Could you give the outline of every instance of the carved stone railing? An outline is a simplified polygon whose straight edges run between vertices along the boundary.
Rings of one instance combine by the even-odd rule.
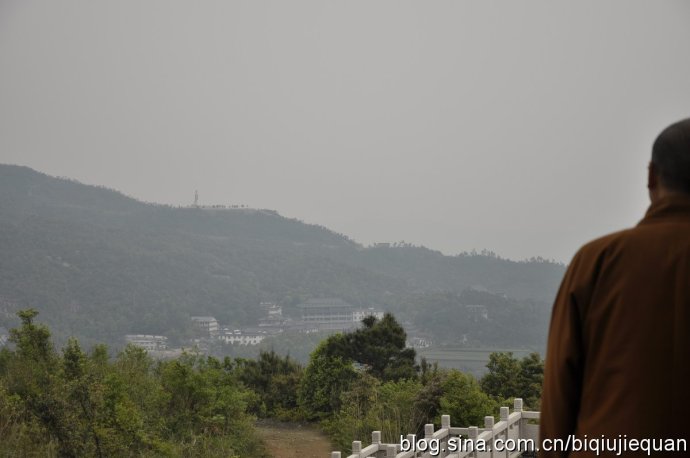
[[[539,425],[535,423],[539,420],[540,413],[535,411],[523,411],[523,400],[517,397],[514,401],[513,413],[506,407],[500,407],[500,419],[497,423],[492,415],[485,417],[484,428],[451,426],[449,415],[441,415],[441,429],[434,430],[434,424],[425,424],[423,439],[411,434],[396,444],[381,443],[381,431],[373,431],[372,436],[372,443],[363,449],[361,441],[353,441],[352,446],[352,454],[346,458],[429,458],[433,457],[448,458],[492,458],[496,457],[511,458],[520,456],[523,452],[532,452],[538,444]],[[343,458],[342,452],[331,452],[331,458]]]

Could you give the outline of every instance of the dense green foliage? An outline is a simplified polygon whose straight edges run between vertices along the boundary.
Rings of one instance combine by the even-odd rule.
[[[58,456],[69,457],[92,456],[214,456],[263,457],[261,442],[254,436],[251,416],[246,412],[253,396],[240,382],[230,362],[190,355],[171,361],[154,363],[140,348],[127,347],[113,362],[109,361],[106,347],[98,346],[88,354],[83,352],[76,340],[70,340],[61,353],[54,350],[47,327],[34,323],[35,310],[20,311],[22,326],[10,332],[14,350],[4,349],[0,355],[0,456]]]
[[[324,421],[324,428],[342,448],[348,448],[352,440],[359,439],[367,439],[374,430],[382,431],[384,441],[394,443],[399,440],[399,435],[417,431],[427,422],[428,418],[424,411],[420,409],[416,401],[423,385],[416,379],[383,382],[369,374],[361,374],[341,396],[342,400],[342,407]]]
[[[487,366],[488,372],[481,380],[482,389],[496,399],[507,399],[519,397],[523,399],[525,406],[535,410],[539,410],[543,376],[543,362],[537,353],[533,353],[520,360],[514,357],[511,352],[505,353],[494,353],[490,355],[490,360]]]
[[[404,330],[391,314],[385,314],[383,318],[379,320],[372,316],[367,317],[362,321],[363,327],[352,332],[329,337],[325,342],[324,352],[327,356],[340,358],[344,361],[354,362],[362,365],[366,372],[383,381],[416,378],[415,351],[411,348],[406,348],[406,334]]]
[[[299,389],[299,403],[307,420],[318,420],[327,418],[340,408],[342,401],[341,396],[349,388],[351,383],[357,378],[357,374],[353,367],[351,360],[338,356],[330,356],[327,351],[328,340],[321,343],[313,353],[309,364],[306,368]]]
[[[454,370],[440,369],[434,367],[427,370],[425,374],[415,378],[392,381],[383,381],[365,372],[358,372],[351,377],[346,387],[339,386],[339,401],[331,404],[320,413],[321,423],[339,449],[348,451],[353,440],[366,441],[372,431],[381,430],[384,441],[397,442],[400,436],[412,433],[423,435],[423,426],[428,423],[440,424],[442,414],[450,414],[452,425],[457,426],[483,425],[484,417],[488,415],[498,416],[500,406],[511,405],[511,400],[504,396],[497,396],[482,389],[485,380],[478,381],[473,375]],[[529,357],[517,362],[521,365],[530,365],[535,362],[541,367],[541,362]],[[517,368],[510,376],[519,377],[521,373]]]
[[[440,412],[450,415],[455,424],[466,426],[473,425],[482,425],[484,416],[495,414],[500,405],[482,390],[478,382],[473,376],[456,371],[450,371],[442,380],[441,384],[443,393],[440,399]]]
[[[371,316],[364,319],[362,328],[349,333],[332,335],[322,342],[313,353],[300,387],[300,403],[307,418],[311,420],[328,418],[332,413],[338,411],[344,401],[342,396],[358,378],[358,373],[352,364],[360,368],[359,373],[372,376],[369,380],[394,381],[416,379],[415,350],[405,347],[406,333],[391,314],[386,314],[380,321]]]
[[[0,456],[214,456],[263,457],[263,447],[252,431],[253,417],[318,422],[340,450],[348,450],[352,440],[366,439],[373,430],[381,430],[384,441],[396,442],[401,434],[423,433],[424,423],[440,423],[440,414],[450,414],[453,425],[479,425],[485,415],[494,415],[514,397],[523,397],[530,408],[538,407],[544,364],[536,353],[519,360],[509,353],[491,353],[487,374],[479,381],[473,375],[428,364],[424,359],[416,367],[414,351],[404,347],[405,333],[391,314],[380,320],[367,317],[362,328],[349,333],[331,335],[318,345],[305,369],[293,359],[263,350],[256,359],[219,359],[186,354],[175,360],[154,362],[143,350],[129,345],[112,361],[105,346],[99,345],[87,354],[73,338],[59,353],[53,347],[47,327],[34,323],[35,310],[20,311],[21,327],[11,330],[11,348],[0,351],[0,440],[3,446]]]
[[[400,436],[410,433],[422,434],[425,423],[440,423],[441,414],[450,414],[454,426],[482,425],[485,415],[497,415],[500,406],[508,404],[515,397],[524,397],[527,407],[537,407],[541,391],[541,378],[543,374],[543,363],[536,352],[521,360],[508,353],[491,353],[487,374],[480,381],[470,374],[453,370],[439,369],[436,364],[430,366],[423,358],[418,367],[414,365],[414,351],[404,347],[405,333],[392,315],[387,315],[381,320],[367,318],[362,328],[353,332],[331,336],[322,342],[313,353],[300,382],[299,406],[301,415],[320,422],[339,449],[348,450],[353,439],[367,439],[372,430],[382,431],[384,441],[397,442]]]
[[[246,359],[236,359],[238,378],[246,386],[251,388],[256,395],[257,403],[251,408],[255,414],[261,417],[276,418],[282,420],[294,420],[300,418],[298,407],[298,397],[297,388],[300,383],[302,375],[302,367],[295,361],[288,356],[280,357],[273,351],[268,352],[261,352],[256,360]]]
[[[293,306],[310,297],[339,297],[357,306],[379,306],[411,321],[422,330],[451,342],[458,336],[451,331],[467,321],[459,306],[472,300],[462,294],[468,287],[484,288],[497,294],[487,294],[483,301],[496,301],[482,332],[470,332],[469,340],[486,340],[483,344],[523,346],[541,348],[544,336],[529,340],[530,333],[541,328],[564,266],[544,261],[513,262],[485,252],[448,256],[428,249],[404,244],[366,248],[331,230],[282,217],[270,210],[179,208],[138,202],[114,191],[47,176],[24,167],[0,165],[0,327],[16,327],[15,312],[23,308],[36,307],[62,345],[73,335],[86,345],[102,342],[119,347],[125,333],[163,334],[179,342],[191,335],[190,315],[214,315],[221,323],[239,326],[257,323],[260,300],[280,301],[287,313],[296,312]],[[517,299],[501,301],[499,292]],[[427,309],[432,312],[423,316],[417,312]]]

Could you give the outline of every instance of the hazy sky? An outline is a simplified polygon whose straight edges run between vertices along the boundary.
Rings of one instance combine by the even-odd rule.
[[[330,227],[363,243],[404,240],[450,253],[485,248],[515,259],[539,255],[567,262],[580,244],[599,235],[637,223],[647,206],[646,167],[653,138],[670,122],[690,115],[690,2],[684,1],[322,1],[0,1],[0,162],[26,165],[46,173],[112,187],[141,200],[189,205],[197,188],[201,203],[248,204]]]

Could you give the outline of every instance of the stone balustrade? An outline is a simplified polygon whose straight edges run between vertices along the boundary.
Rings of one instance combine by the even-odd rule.
[[[515,458],[526,452],[533,451],[538,443],[538,422],[540,413],[535,411],[523,411],[523,400],[517,397],[512,413],[508,407],[501,407],[499,422],[492,416],[485,417],[483,429],[475,426],[463,427],[451,426],[450,416],[442,415],[440,429],[436,430],[434,424],[425,424],[423,438],[410,434],[395,444],[381,442],[381,431],[373,431],[370,445],[363,447],[361,441],[353,441],[352,446],[352,454],[345,458],[463,458],[467,457],[476,458]],[[331,458],[343,458],[342,452],[331,452]]]

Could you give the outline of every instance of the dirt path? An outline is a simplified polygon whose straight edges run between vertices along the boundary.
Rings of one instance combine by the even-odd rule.
[[[273,458],[329,458],[332,447],[330,442],[326,436],[313,427],[294,423],[272,423],[261,422],[256,424],[256,428],[266,444],[268,450]]]

